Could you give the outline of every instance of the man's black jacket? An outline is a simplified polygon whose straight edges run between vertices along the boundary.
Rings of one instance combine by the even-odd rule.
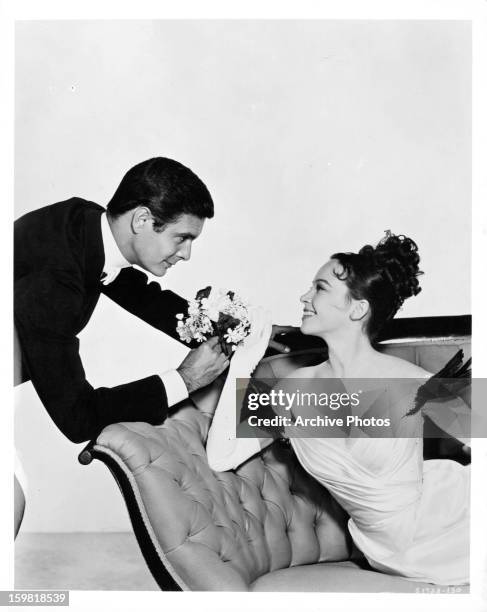
[[[77,336],[90,319],[101,292],[125,309],[156,328],[177,339],[175,314],[187,312],[188,302],[171,291],[161,289],[158,283],[149,283],[145,274],[133,268],[125,268],[111,284],[104,286],[100,280],[104,265],[104,254],[101,229],[101,215],[105,209],[94,203],[77,197],[29,213],[16,220],[14,230],[14,317],[22,351],[24,378],[31,380],[42,402],[58,428],[74,443],[95,438],[107,424],[126,421],[143,421],[153,424],[160,424],[168,414],[167,397],[161,378],[156,375],[110,388],[93,388],[87,380],[79,354],[79,341]]]

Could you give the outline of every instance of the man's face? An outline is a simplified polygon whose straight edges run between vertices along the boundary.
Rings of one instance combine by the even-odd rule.
[[[190,260],[192,243],[200,234],[205,220],[190,214],[182,214],[177,220],[166,225],[159,231],[153,230],[153,220],[151,219],[141,227],[140,231],[134,234],[132,246],[136,261],[132,262],[158,277],[164,276],[169,268],[181,260]]]

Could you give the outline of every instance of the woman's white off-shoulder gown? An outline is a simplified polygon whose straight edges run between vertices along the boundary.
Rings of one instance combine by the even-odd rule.
[[[413,416],[400,419],[396,437],[296,437],[285,427],[282,433],[289,438],[298,460],[306,471],[328,489],[337,501],[349,514],[348,528],[353,539],[372,567],[382,572],[403,577],[415,581],[444,585],[469,585],[469,558],[470,468],[452,460],[423,460],[422,413],[428,411],[427,406]],[[218,403],[208,438],[207,450],[210,466],[219,471],[233,469],[261,449],[256,438],[235,438],[234,379],[249,377],[253,367],[242,367],[237,371],[233,362]],[[399,394],[391,403],[401,402],[400,416],[412,408],[419,381],[412,379],[405,385],[387,385],[393,396]],[[448,408],[431,402],[435,410]]]
[[[313,477],[323,484],[350,515],[348,526],[352,538],[372,566],[380,571],[414,580],[442,585],[464,585],[469,583],[469,532],[470,468],[451,460],[423,460],[423,440],[418,438],[291,438],[290,441],[301,464]]]

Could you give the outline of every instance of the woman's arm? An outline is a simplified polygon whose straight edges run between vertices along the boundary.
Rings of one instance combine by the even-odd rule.
[[[214,471],[227,471],[235,468],[273,442],[273,438],[236,438],[236,427],[240,420],[240,406],[236,406],[236,378],[248,379],[258,363],[264,355],[268,344],[272,329],[269,316],[261,309],[254,309],[251,313],[251,333],[245,340],[243,345],[237,349],[231,361],[228,375],[218,402],[208,435],[207,446],[208,464]]]
[[[248,459],[273,442],[273,438],[236,438],[236,427],[240,420],[240,408],[236,404],[236,397],[235,384],[236,378],[249,378],[250,374],[237,375],[230,370],[221,394],[208,435],[206,451],[207,449],[208,464],[212,470],[221,472],[235,469]]]

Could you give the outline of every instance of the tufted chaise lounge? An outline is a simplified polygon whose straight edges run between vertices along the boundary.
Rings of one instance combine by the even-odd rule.
[[[105,428],[94,444],[90,444],[80,456],[80,462],[87,464],[95,457],[105,463],[113,474],[125,498],[136,537],[152,574],[162,590],[239,591],[414,591],[425,585],[373,571],[353,544],[347,530],[347,515],[324,488],[303,471],[288,443],[279,440],[235,471],[223,473],[213,473],[206,462],[205,443],[212,416],[208,406],[222,381],[184,402],[179,410],[161,426],[157,427],[142,423],[120,423]],[[470,343],[468,328],[447,336],[396,340],[384,345],[384,350],[412,361],[435,372],[461,347],[469,357]],[[299,366],[319,362],[326,357],[326,349],[318,347],[267,357],[259,366],[256,375],[266,378],[279,378]]]

